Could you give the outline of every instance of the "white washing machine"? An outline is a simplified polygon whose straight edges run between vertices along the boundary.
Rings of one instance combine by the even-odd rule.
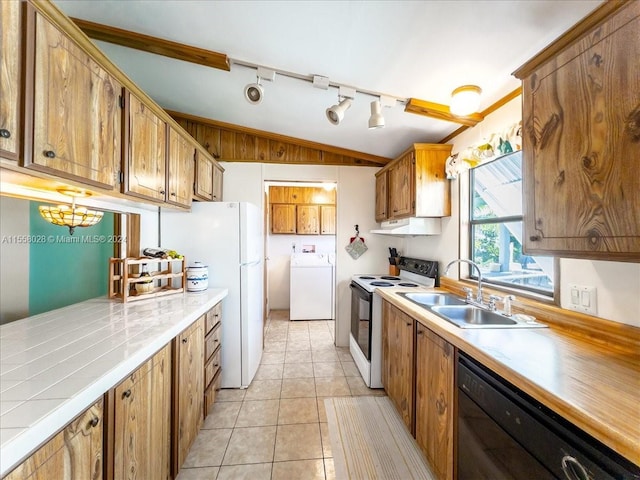
[[[290,320],[327,320],[334,319],[334,263],[330,255],[325,253],[300,253],[291,255],[290,274]]]

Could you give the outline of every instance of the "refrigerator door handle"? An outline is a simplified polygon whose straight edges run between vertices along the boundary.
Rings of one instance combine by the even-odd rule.
[[[263,261],[261,260],[257,260],[255,261],[243,263],[240,263],[241,268],[242,267],[245,266],[249,266],[258,265]]]

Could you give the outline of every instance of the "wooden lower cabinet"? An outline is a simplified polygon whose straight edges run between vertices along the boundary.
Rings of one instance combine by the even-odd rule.
[[[204,386],[204,334],[205,316],[203,315],[174,339],[174,371],[173,398],[174,404],[173,417],[173,473],[175,478],[186,458],[203,422]]]
[[[171,364],[170,343],[108,393],[108,397],[113,404],[113,479],[170,479],[170,467]],[[109,452],[107,448],[107,462],[110,462]]]
[[[382,337],[382,382],[387,394],[396,407],[408,429],[414,434],[414,320],[409,316],[385,300],[383,310]]]
[[[415,395],[415,438],[426,457],[434,472],[440,480],[453,480],[454,453],[453,444],[455,392],[454,378],[455,358],[453,346],[422,325],[416,322],[416,355],[415,366],[416,372]]]
[[[103,478],[102,450],[103,446],[103,400],[100,399],[35,452],[6,476],[3,480],[51,480],[68,479],[99,480]]]
[[[215,399],[220,388],[221,374],[221,351],[222,329],[222,301],[205,314],[205,362],[204,373],[205,379],[204,383],[205,387],[204,396],[204,414],[205,418],[211,412]]]

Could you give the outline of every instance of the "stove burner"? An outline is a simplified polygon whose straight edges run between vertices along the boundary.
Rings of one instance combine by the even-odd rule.
[[[402,282],[397,284],[399,285],[397,286],[408,287],[418,287],[418,285],[414,283],[410,283]]]
[[[380,278],[383,280],[401,280],[401,278],[400,277],[392,276],[381,276]]]
[[[376,278],[372,276],[371,276],[359,276],[358,278],[365,280],[372,280]]]
[[[381,281],[374,281],[370,283],[371,286],[386,287],[392,287],[393,285],[392,283]]]

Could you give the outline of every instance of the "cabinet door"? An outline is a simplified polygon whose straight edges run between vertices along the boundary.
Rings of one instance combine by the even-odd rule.
[[[640,39],[640,2],[629,2],[623,9],[523,81],[523,168],[525,208],[523,249],[529,254],[550,254],[608,260],[640,260],[640,106],[638,95],[640,88]]]
[[[326,235],[335,235],[336,231],[336,207],[329,205],[320,205],[321,227],[321,234]]]
[[[296,230],[297,234],[312,234],[316,235],[320,233],[320,213],[318,205],[296,205]]]
[[[389,180],[389,218],[402,218],[410,216],[415,213],[414,156],[414,152],[410,152],[403,156],[388,170]]]
[[[414,429],[413,415],[414,377],[414,320],[409,316],[389,303],[385,301],[383,308],[382,341],[383,345],[382,360],[383,364],[382,375],[382,381],[387,394],[396,407],[408,429],[413,433]]]
[[[168,345],[135,371],[114,389],[114,432],[113,467],[114,479],[139,479],[148,478],[169,479],[170,469],[170,415],[171,409],[170,370],[170,346]]]
[[[213,201],[223,201],[223,168],[214,161],[213,164]]]
[[[426,457],[434,472],[440,480],[449,480],[453,479],[454,387],[454,347],[422,325],[417,324],[416,331],[416,391],[415,416],[416,420],[415,433],[416,440]]]
[[[174,386],[174,397],[177,403],[175,407],[176,417],[176,429],[174,433],[174,452],[176,452],[176,461],[174,474],[177,474],[179,469],[184,462],[191,446],[197,435],[203,421],[204,383],[204,315],[188,328],[176,337],[176,372]]]
[[[388,181],[388,172],[386,171],[376,175],[375,194],[375,222],[381,222],[387,220],[388,216]]]
[[[195,156],[195,180],[194,193],[196,197],[206,201],[212,201],[214,193],[213,180],[213,169],[214,169],[212,160],[205,155],[200,151],[196,149]]]
[[[169,127],[169,148],[168,163],[167,186],[167,201],[177,205],[189,207],[192,201],[192,187],[194,180],[194,158],[195,150],[192,143],[172,127]]]
[[[102,449],[103,427],[103,401],[101,399],[80,415],[44,445],[6,476],[3,480],[73,479],[99,480],[103,478]]]
[[[21,134],[19,130],[20,100],[21,85],[20,72],[21,49],[20,44],[20,15],[21,3],[17,1],[1,1],[0,6],[0,69],[2,73],[0,77],[0,120],[0,157],[18,161]]]
[[[30,154],[25,153],[25,166],[107,189],[115,189],[121,161],[122,121],[120,103],[122,86],[66,36],[38,13],[31,13],[35,19],[35,44],[33,86],[33,136]]]
[[[149,107],[133,95],[129,93],[129,124],[128,147],[128,166],[125,193],[153,200],[165,201],[166,151],[166,123],[159,118]]]
[[[271,229],[271,233],[276,234],[296,234],[296,205],[290,204],[272,204]]]

